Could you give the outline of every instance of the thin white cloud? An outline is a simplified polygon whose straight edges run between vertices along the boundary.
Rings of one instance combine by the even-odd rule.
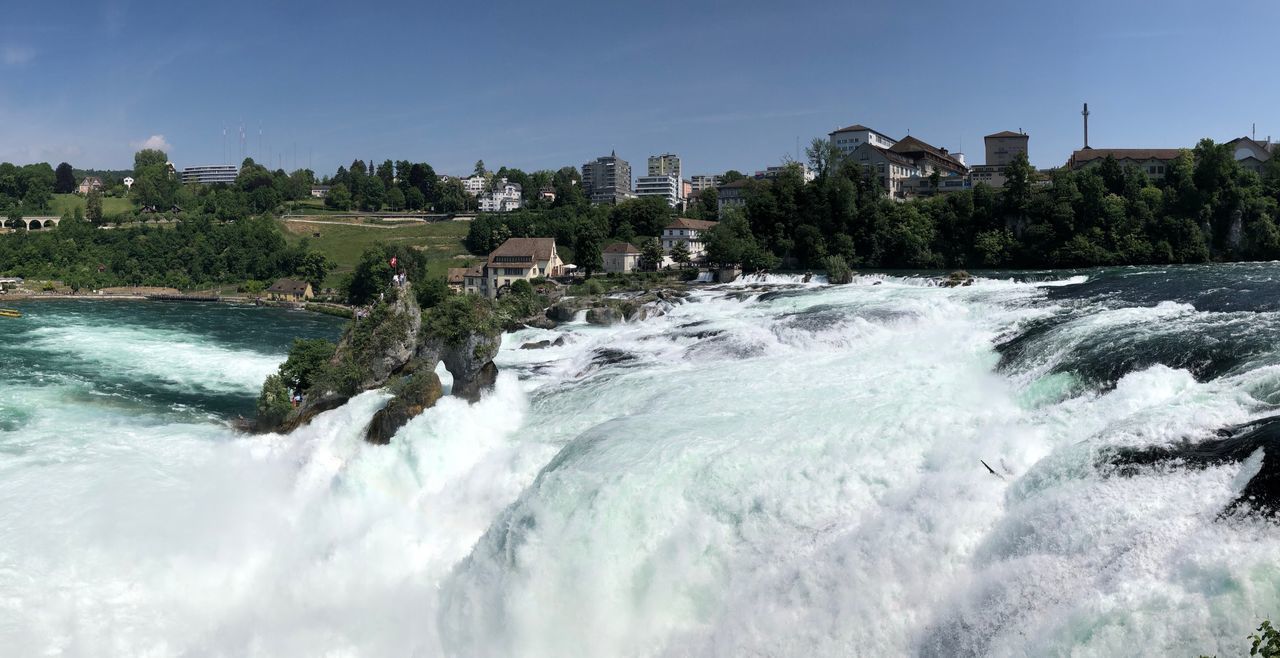
[[[141,142],[134,142],[130,145],[137,149],[154,149],[167,152],[173,148],[166,140],[163,134],[152,135]]]
[[[14,45],[7,45],[0,54],[0,60],[7,66],[21,66],[26,64],[32,60],[35,56],[35,51],[29,47]]]

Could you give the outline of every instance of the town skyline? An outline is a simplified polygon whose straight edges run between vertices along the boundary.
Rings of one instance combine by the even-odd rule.
[[[429,161],[442,173],[466,174],[476,160],[529,170],[577,166],[613,151],[633,163],[658,153],[680,153],[686,174],[760,170],[787,157],[802,159],[807,142],[843,126],[861,123],[899,138],[910,135],[980,162],[983,136],[1005,130],[1024,131],[1031,137],[1030,159],[1037,168],[1061,166],[1081,144],[1080,103],[1091,104],[1091,144],[1098,147],[1189,148],[1204,136],[1223,141],[1250,135],[1280,137],[1280,92],[1258,84],[1257,70],[1234,59],[1229,48],[1192,48],[1187,45],[1255,40],[1266,50],[1280,7],[1246,0],[1208,8],[1189,2],[1166,3],[1157,10],[1089,2],[1047,9],[997,3],[984,8],[937,6],[923,17],[896,10],[890,3],[821,4],[803,8],[685,8],[679,21],[653,17],[636,7],[606,8],[572,5],[549,10],[504,5],[435,11],[394,3],[364,16],[337,16],[235,5],[178,10],[154,3],[112,3],[74,17],[54,16],[48,7],[21,5],[0,32],[4,42],[0,70],[9,83],[0,100],[0,161],[70,163],[82,168],[124,169],[138,147],[162,147],[179,167],[240,162],[242,154],[272,168],[309,168],[326,175],[356,159]],[[83,56],[46,45],[57,34],[72,36],[89,50],[114,53],[82,77]],[[285,26],[317,36],[283,51],[270,37]],[[742,43],[765,44],[762,54],[743,57]],[[1219,93],[1193,93],[1208,80]],[[376,12],[400,14],[398,22]]]

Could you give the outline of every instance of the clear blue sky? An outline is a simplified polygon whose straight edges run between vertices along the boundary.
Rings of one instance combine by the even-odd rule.
[[[69,161],[78,167],[127,168],[138,144],[164,144],[177,166],[220,162],[224,124],[233,161],[239,157],[238,125],[244,121],[248,154],[275,167],[279,153],[286,169],[310,163],[322,175],[355,158],[427,161],[442,173],[468,173],[476,159],[530,170],[580,164],[612,150],[641,167],[648,154],[680,153],[687,174],[763,168],[837,126],[861,122],[893,136],[909,134],[983,161],[981,136],[1006,129],[1029,132],[1032,162],[1041,167],[1060,165],[1080,142],[1080,103],[1090,102],[1093,146],[1173,147],[1245,135],[1256,121],[1258,136],[1280,136],[1280,3],[1271,0],[1003,2],[600,2],[414,2],[154,2],[107,0],[98,2],[10,2],[0,23],[0,161]],[[271,155],[259,153],[258,125]]]

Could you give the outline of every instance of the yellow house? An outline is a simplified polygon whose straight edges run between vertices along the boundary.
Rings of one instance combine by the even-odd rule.
[[[313,298],[314,294],[311,285],[304,281],[283,278],[278,280],[266,291],[268,299],[282,301],[302,301]]]

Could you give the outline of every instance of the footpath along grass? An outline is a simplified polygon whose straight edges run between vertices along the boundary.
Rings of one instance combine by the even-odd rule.
[[[428,256],[428,276],[443,277],[448,267],[461,267],[476,259],[468,254],[462,242],[469,228],[469,221],[443,221],[403,225],[348,222],[336,223],[315,223],[288,219],[280,221],[286,239],[292,244],[307,239],[311,247],[325,254],[337,263],[339,267],[325,280],[324,287],[336,287],[344,275],[353,271],[365,249],[379,243],[392,244],[404,244],[422,251]],[[338,221],[320,217],[321,221]]]

